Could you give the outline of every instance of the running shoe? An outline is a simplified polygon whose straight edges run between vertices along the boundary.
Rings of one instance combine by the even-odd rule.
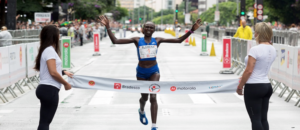
[[[159,128],[157,127],[152,127],[152,129],[150,130],[157,130]]]
[[[145,125],[149,124],[148,123],[147,117],[146,117],[145,113],[143,114],[140,113],[140,109],[138,110],[140,117],[140,122]],[[142,120],[145,119],[145,122]],[[154,130],[156,130],[155,128]]]

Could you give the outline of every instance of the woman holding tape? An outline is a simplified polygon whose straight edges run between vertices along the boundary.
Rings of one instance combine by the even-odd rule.
[[[60,49],[59,44],[59,29],[52,25],[44,27],[41,32],[40,37],[40,46],[38,54],[36,60],[35,69],[40,72],[40,81],[39,85],[36,90],[36,95],[41,102],[40,115],[38,130],[49,130],[49,126],[54,116],[58,106],[59,98],[58,94],[62,83],[67,91],[68,90],[71,89],[71,85],[66,81],[62,78],[62,74],[66,74],[71,78],[73,74],[70,73],[61,69]]]
[[[159,70],[156,59],[157,51],[157,50],[161,43],[180,43],[190,36],[192,32],[196,30],[200,27],[201,19],[198,19],[196,23],[195,23],[190,31],[181,37],[179,38],[174,38],[172,39],[159,37],[153,38],[152,35],[154,33],[155,29],[155,24],[151,22],[146,22],[143,27],[142,30],[144,37],[136,37],[125,39],[117,39],[110,30],[109,21],[106,16],[100,16],[100,20],[102,24],[106,26],[107,30],[108,33],[111,40],[114,44],[125,44],[134,43],[137,48],[139,62],[136,70],[137,72],[137,80],[158,81],[160,77]],[[150,94],[151,111],[152,125],[152,126],[151,130],[157,130],[156,124],[157,116],[158,104],[157,106],[156,94]],[[138,112],[140,116],[140,121],[142,124],[147,125],[148,121],[145,114],[144,108],[149,95],[148,93],[142,93],[139,101],[140,103],[140,108]],[[150,89],[153,93],[154,92],[158,90],[154,87]]]
[[[276,55],[276,50],[270,42],[272,37],[272,28],[266,23],[262,22],[255,25],[255,38],[257,43],[260,43],[256,46],[251,48],[248,55],[245,59],[246,69],[242,77],[239,85],[237,89],[237,93],[242,96],[243,86],[245,86],[244,95],[244,99],[247,111],[252,123],[252,130],[269,130],[269,127],[267,117],[268,109],[269,105],[269,101],[273,91],[271,84],[269,80],[268,75],[270,68],[275,59]]]

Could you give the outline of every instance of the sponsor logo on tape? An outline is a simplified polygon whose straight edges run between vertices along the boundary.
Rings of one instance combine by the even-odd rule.
[[[178,90],[177,91],[192,90],[196,90],[196,87],[177,87],[173,86],[169,89],[174,92],[174,91]]]
[[[122,85],[122,89],[138,89],[139,91],[140,87],[136,86],[132,86]]]
[[[152,92],[158,93],[159,92],[161,87],[159,86],[161,85],[155,84],[151,84],[149,87],[149,91]]]
[[[177,87],[173,86],[169,89],[172,91],[176,91],[176,88]]]
[[[120,90],[122,85],[120,84],[122,83],[114,83],[114,89],[119,89]]]
[[[95,84],[96,83],[92,80],[87,83],[91,86],[94,86]]]
[[[209,89],[217,89],[222,87],[222,85],[218,85],[214,86],[210,86]]]

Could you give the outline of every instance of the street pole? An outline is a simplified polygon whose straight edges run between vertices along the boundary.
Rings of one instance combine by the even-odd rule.
[[[162,2],[161,8],[162,6],[161,11],[161,26],[163,23],[163,0],[161,0]]]
[[[144,24],[145,22],[145,17],[146,19],[145,10],[146,12],[145,0],[144,1]]]
[[[257,18],[255,16],[254,19],[254,25],[253,28],[255,32],[255,26],[257,22]],[[255,3],[253,3],[257,5],[257,0],[255,0]],[[257,13],[257,11],[255,12]],[[253,15],[255,15],[254,13]],[[257,7],[256,6],[256,8],[257,8]],[[255,9],[254,8],[254,10],[255,10]],[[258,14],[256,14],[256,15],[257,15]]]
[[[153,19],[153,0],[152,0],[151,5],[152,3],[151,8],[152,6],[151,15],[151,22]]]
[[[140,19],[139,21],[140,17],[140,3],[139,1],[138,8],[138,24],[140,24]]]
[[[218,3],[219,5],[219,0],[215,0],[217,1],[216,6],[216,11],[219,11],[219,7]],[[218,21],[216,21],[217,27],[218,25]]]
[[[134,7],[132,13],[133,13],[132,16],[132,25],[134,25]]]

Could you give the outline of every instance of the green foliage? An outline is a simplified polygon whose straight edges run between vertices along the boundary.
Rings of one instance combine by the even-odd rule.
[[[88,19],[93,19],[103,13],[108,12],[113,9],[113,3],[111,1],[103,0],[96,0],[98,1],[92,0],[71,0],[71,3],[74,3],[74,10],[76,11],[75,15],[77,18]],[[100,8],[96,8],[95,5],[98,5],[102,7]]]
[[[163,24],[174,24],[175,20],[174,22],[174,14],[171,14],[167,15],[163,15],[163,17],[156,17],[156,18],[151,21],[154,22],[156,24],[161,24],[161,18],[163,19]],[[184,17],[182,13],[181,13],[179,14],[178,15],[178,21],[179,23],[183,23]]]
[[[219,4],[220,18],[219,24],[221,25],[225,25],[228,23],[226,22],[231,23],[232,20],[235,20],[236,16],[236,6],[237,6],[235,2],[224,2]],[[201,21],[205,21],[209,23],[215,22],[214,21],[214,15],[216,8],[215,4],[212,8],[210,8],[206,11],[200,15],[200,18],[203,20]]]
[[[180,9],[178,9],[180,13],[181,12],[184,12],[185,6],[185,2],[184,1],[182,2],[181,3],[179,6],[178,8]],[[188,5],[188,12],[190,12],[196,10],[197,8],[191,6],[191,2],[189,2]]]
[[[145,21],[151,21],[151,13],[153,10],[153,18],[157,17],[154,15],[156,14],[153,9],[150,8],[146,6],[141,6],[142,7],[136,8],[132,9],[134,10],[129,11],[128,19],[132,19],[132,22],[131,23],[137,24],[139,21],[139,16],[138,18],[139,14],[138,13],[140,9],[140,17],[144,19],[144,7],[145,7]],[[143,22],[144,20],[140,20]]]
[[[300,21],[300,4],[299,0],[297,3],[295,0],[276,0],[276,2],[272,0],[264,0],[264,13],[265,15],[265,10],[268,9],[268,21],[279,21],[284,23],[285,24],[299,23]]]
[[[172,9],[164,9],[162,10],[158,11],[160,12],[154,12],[153,15],[154,19],[156,17],[160,17],[161,16],[161,12],[163,12],[163,16],[164,15],[174,14],[174,10]]]

